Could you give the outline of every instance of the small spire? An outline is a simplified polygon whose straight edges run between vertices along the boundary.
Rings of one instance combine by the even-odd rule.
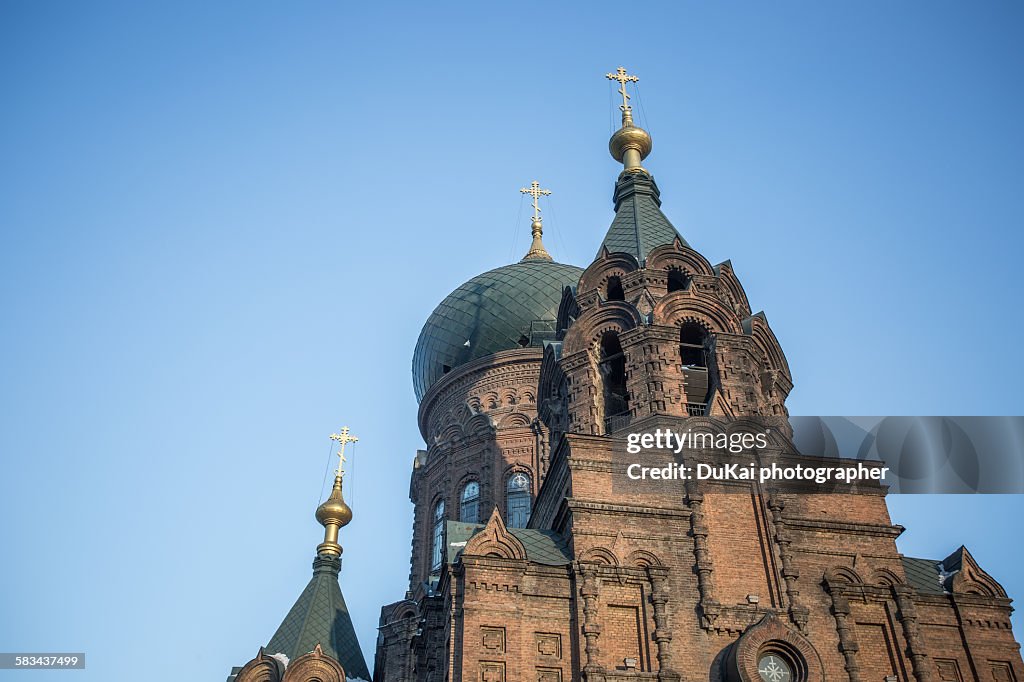
[[[631,82],[636,83],[640,79],[635,75],[628,74],[625,68],[620,66],[615,73],[607,73],[605,78],[621,83],[618,91],[622,96],[624,102],[620,106],[622,113],[622,126],[612,137],[609,142],[609,149],[612,156],[624,165],[624,171],[631,173],[640,172],[647,173],[641,165],[641,161],[649,155],[653,145],[651,137],[646,131],[639,127],[634,125],[631,108],[629,104],[630,96],[627,92],[626,83]]]
[[[539,182],[535,180],[531,184],[529,188],[521,188],[520,192],[532,196],[533,212],[533,218],[531,227],[532,233],[532,242],[529,250],[522,260],[541,260],[552,261],[552,258],[545,248],[542,241],[543,226],[542,225],[541,210],[539,206],[539,197],[552,195],[550,190],[540,188]]]
[[[339,433],[331,434],[330,439],[341,444],[338,451],[339,461],[332,490],[327,500],[318,507],[315,515],[318,522],[325,527],[324,541],[317,548],[317,554],[340,556],[343,550],[338,541],[339,530],[350,522],[353,516],[351,508],[344,502],[342,490],[344,474],[344,464],[347,460],[344,455],[345,445],[349,443],[358,441],[357,437],[351,435],[347,426],[341,429]]]

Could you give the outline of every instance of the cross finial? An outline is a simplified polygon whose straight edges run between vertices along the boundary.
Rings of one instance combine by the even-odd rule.
[[[336,477],[343,478],[345,472],[344,468],[344,464],[347,460],[344,455],[345,447],[347,443],[356,442],[360,439],[350,434],[349,427],[346,426],[341,429],[339,433],[334,433],[330,435],[330,439],[340,444],[340,448],[336,454],[339,456],[339,463],[336,472]]]
[[[539,202],[539,196],[547,196],[553,193],[549,190],[540,188],[539,181],[532,181],[529,188],[521,188],[520,192],[524,194],[528,194],[532,197],[533,209],[533,222],[541,222]]]
[[[628,113],[631,109],[629,102],[630,97],[627,93],[626,88],[626,82],[638,82],[638,76],[628,74],[625,68],[621,66],[617,68],[616,73],[609,73],[605,75],[607,79],[620,82],[620,88],[618,91],[622,96],[623,102],[620,108],[624,114]]]

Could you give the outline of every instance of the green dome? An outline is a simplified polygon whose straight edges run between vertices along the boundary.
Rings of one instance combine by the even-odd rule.
[[[543,329],[553,331],[564,286],[576,286],[583,271],[578,267],[542,260],[529,260],[495,269],[476,276],[456,289],[440,303],[427,320],[420,334],[414,353],[412,367],[416,398],[420,401],[429,388],[446,373],[467,362],[501,351],[539,343],[537,332]],[[533,324],[546,321],[546,325]]]

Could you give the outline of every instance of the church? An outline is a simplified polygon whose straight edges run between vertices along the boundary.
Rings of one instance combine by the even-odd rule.
[[[755,480],[686,482],[677,486],[630,488],[618,484],[626,435],[664,429],[680,432],[713,419],[785,419],[793,381],[785,355],[763,312],[754,312],[730,261],[714,265],[690,246],[661,210],[660,187],[643,163],[652,150],[652,137],[634,123],[628,89],[638,79],[621,68],[607,76],[621,86],[621,127],[610,137],[609,152],[623,166],[613,186],[614,218],[586,268],[554,262],[544,246],[540,182],[522,189],[533,201],[532,243],[521,261],[476,276],[455,290],[428,316],[413,353],[413,385],[419,403],[418,424],[427,447],[414,457],[409,490],[414,516],[408,591],[381,610],[372,677],[374,682],[541,682],[653,680],[664,682],[943,682],[1024,680],[1024,665],[1010,625],[1011,599],[961,545],[944,558],[906,558],[895,545],[903,529],[889,519],[883,483],[837,483],[821,494],[775,488]],[[331,496],[316,512],[326,538],[317,548],[312,579],[271,640],[249,664],[233,670],[228,682],[338,682],[371,679],[340,589],[340,530],[353,516],[342,497],[343,472],[339,466]],[[799,453],[783,427],[756,451],[762,463],[798,463],[814,453]],[[729,452],[693,450],[686,466],[732,464]],[[651,466],[667,465],[656,452],[647,454]]]

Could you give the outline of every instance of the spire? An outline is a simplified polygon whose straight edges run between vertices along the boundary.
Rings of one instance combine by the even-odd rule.
[[[646,173],[645,169],[640,165],[642,160],[648,156],[651,151],[653,143],[650,135],[643,129],[634,125],[632,117],[632,110],[629,104],[630,96],[627,92],[626,86],[628,82],[638,83],[638,76],[628,74],[625,68],[620,66],[615,73],[607,73],[605,78],[621,83],[618,91],[622,96],[623,103],[619,107],[622,112],[622,124],[619,130],[614,133],[609,142],[609,150],[612,156],[624,165],[624,172],[631,173],[641,172]]]
[[[531,195],[533,206],[532,235],[533,239],[529,250],[521,261],[536,260],[554,261],[546,250],[542,241],[543,226],[542,225],[541,210],[539,206],[539,197],[552,195],[550,190],[540,188],[539,182],[535,180],[531,184],[529,188],[521,188],[520,193]]]
[[[637,259],[638,263],[643,264],[652,248],[679,240],[684,246],[688,245],[661,210],[660,192],[652,176],[639,164],[652,150],[651,136],[644,130],[634,125],[626,84],[638,82],[638,77],[627,73],[626,68],[620,67],[615,72],[606,74],[606,78],[620,83],[622,126],[610,139],[609,148],[613,157],[625,166],[615,185],[614,199],[616,214],[598,252],[599,258],[606,250],[610,253],[628,253]]]
[[[317,508],[316,517],[319,523],[325,527],[325,534],[324,541],[317,548],[318,555],[340,556],[343,550],[338,542],[338,535],[340,528],[348,524],[352,518],[352,510],[344,501],[342,493],[342,485],[345,472],[343,464],[347,461],[344,455],[345,446],[349,443],[358,441],[357,437],[351,435],[347,426],[341,429],[339,433],[331,434],[330,439],[340,444],[338,455],[339,461],[332,491],[328,499]]]
[[[337,660],[344,669],[347,678],[370,679],[370,675],[358,642],[352,620],[339,584],[342,548],[338,543],[338,531],[352,520],[352,513],[342,496],[346,444],[358,441],[346,427],[329,437],[340,444],[338,452],[339,462],[331,495],[316,511],[316,518],[325,528],[325,539],[317,548],[317,555],[313,562],[313,576],[265,648],[271,655],[282,654],[291,661],[319,648],[323,654]]]

